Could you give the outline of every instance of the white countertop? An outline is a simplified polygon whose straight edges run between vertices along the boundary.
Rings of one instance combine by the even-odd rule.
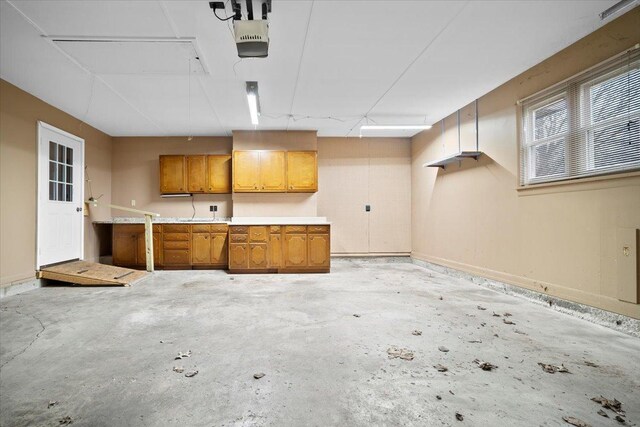
[[[214,219],[210,217],[208,218],[196,218],[172,217],[153,217],[152,222],[157,224],[170,223],[191,223],[198,224],[221,223],[230,223],[230,219],[225,217]],[[144,224],[145,220],[143,217],[114,217],[109,220],[95,221],[93,222],[97,224]]]
[[[157,224],[172,223],[201,224],[205,224],[224,223],[232,225],[328,225],[330,224],[325,217],[239,217],[214,219],[210,218],[200,218],[158,217],[152,219],[152,222]],[[97,224],[144,224],[144,217],[114,217],[109,220],[93,221]]]
[[[330,224],[325,217],[233,217],[231,220],[230,225],[328,225]]]

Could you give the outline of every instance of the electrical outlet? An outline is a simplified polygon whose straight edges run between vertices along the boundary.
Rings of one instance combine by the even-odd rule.
[[[210,212],[213,212],[214,211],[214,207],[215,206],[211,205],[209,207]]]
[[[134,207],[136,206],[136,201],[135,199],[131,199],[131,206]]]
[[[370,212],[371,210],[371,206],[369,205],[365,205],[365,210],[366,212]]]
[[[213,211],[216,212],[218,211],[218,206],[216,205],[213,206]]]

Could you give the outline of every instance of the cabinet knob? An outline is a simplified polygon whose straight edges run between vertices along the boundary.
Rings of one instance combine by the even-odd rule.
[[[203,191],[203,188],[201,186],[200,191]]]
[[[291,185],[290,184],[289,189],[293,189],[293,186]]]

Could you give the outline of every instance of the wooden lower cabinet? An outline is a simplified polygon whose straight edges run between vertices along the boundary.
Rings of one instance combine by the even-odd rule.
[[[268,268],[278,268],[282,267],[282,243],[281,234],[278,232],[270,234],[269,239],[269,244],[268,255],[269,253],[268,262]]]
[[[228,235],[225,231],[225,233],[211,233],[211,264],[213,265],[220,266],[226,268],[228,263]]]
[[[133,268],[146,268],[146,249],[144,225],[136,224],[113,224],[112,247],[113,265],[122,266]],[[161,228],[157,225],[153,225],[154,266],[162,266],[161,253]]]
[[[308,234],[308,266],[313,267],[329,267],[330,263],[330,239],[328,234]]]
[[[266,269],[268,265],[267,262],[267,243],[249,243],[249,269]]]
[[[298,273],[311,272],[330,272],[330,225],[284,225],[228,226],[224,224],[182,224],[154,224],[153,229],[154,263],[157,268],[176,269],[207,268],[227,268],[232,272],[294,272]],[[135,268],[146,268],[146,259],[144,226],[139,224],[114,224],[113,229],[113,265]]]
[[[249,268],[248,243],[231,243],[229,246],[229,270],[245,270]]]
[[[205,232],[193,232],[191,236],[191,265],[200,267],[213,266],[227,268],[227,254],[228,250],[227,245],[227,234],[219,232],[215,233]]]
[[[298,268],[307,266],[307,234],[286,234],[285,237],[283,250],[284,260],[284,267],[293,267]]]

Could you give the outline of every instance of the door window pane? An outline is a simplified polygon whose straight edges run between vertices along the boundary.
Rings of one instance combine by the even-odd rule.
[[[49,159],[54,161],[57,160],[57,144],[51,141],[50,140],[49,147]]]
[[[65,185],[61,183],[58,183],[58,189],[57,200],[60,201],[64,201],[65,199],[64,195],[65,193]]]
[[[66,153],[65,146],[58,144],[58,157],[57,161],[61,163],[65,163],[65,162]]]
[[[71,202],[73,197],[72,196],[73,191],[72,190],[72,185],[68,185],[70,184],[66,185],[66,192],[65,196],[66,196],[65,200],[68,202]]]
[[[61,182],[65,182],[65,177],[64,179],[65,173],[65,166],[61,164],[58,164],[58,181]]]
[[[71,147],[67,147],[66,150],[66,162],[68,165],[72,165],[73,163],[73,150]]]
[[[53,201],[57,200],[56,193],[57,184],[54,182],[50,181],[49,184],[49,200]]]
[[[49,167],[49,180],[54,181],[57,179],[57,165],[55,162],[51,161],[50,160]]]
[[[67,166],[66,169],[66,181],[67,183],[71,183],[73,182],[72,179],[73,177],[72,168],[71,166]]]

